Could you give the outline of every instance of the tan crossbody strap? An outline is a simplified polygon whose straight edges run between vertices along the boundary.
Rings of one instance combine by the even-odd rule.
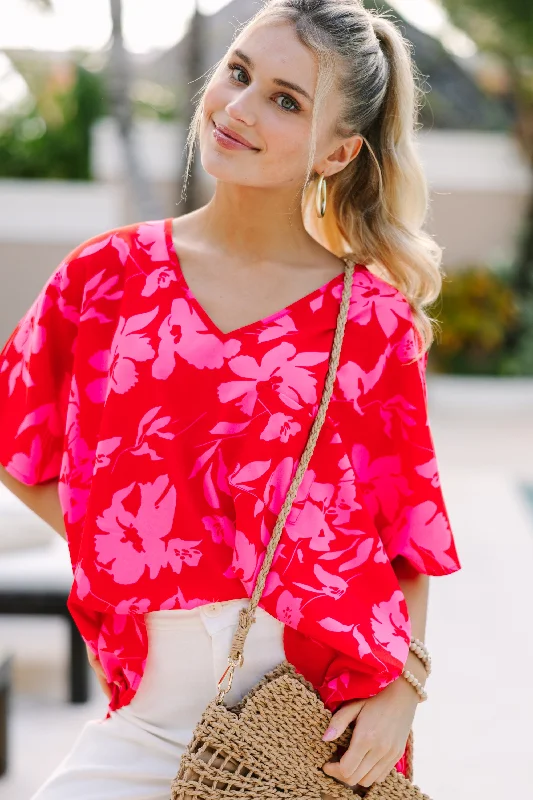
[[[229,658],[230,662],[233,660],[242,666],[243,660],[242,656],[245,639],[254,620],[255,610],[263,592],[267,576],[288,515],[310,460],[327,412],[335,381],[350,303],[355,264],[345,259],[346,265],[342,297],[330,357],[329,364],[320,405],[310,431],[306,446],[278,517],[271,537],[266,550],[264,559],[248,606],[240,610],[238,626],[233,638]]]

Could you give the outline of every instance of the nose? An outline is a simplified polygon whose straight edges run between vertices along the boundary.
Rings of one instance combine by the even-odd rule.
[[[249,98],[245,97],[246,92],[242,92],[234,99],[228,103],[225,110],[231,119],[241,122],[245,125],[250,126],[254,125],[256,121],[256,116],[251,107],[251,102]]]

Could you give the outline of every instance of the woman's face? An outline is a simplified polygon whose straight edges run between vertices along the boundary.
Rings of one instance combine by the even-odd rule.
[[[204,113],[201,121],[200,146],[203,168],[211,175],[220,181],[255,187],[301,187],[305,178],[312,118],[312,105],[318,73],[318,66],[314,54],[299,41],[290,22],[258,26],[245,33],[230,49],[224,60],[220,72],[213,77],[204,96]],[[330,92],[317,126],[317,147],[315,166],[341,142],[333,139],[332,132],[340,107],[340,99],[336,92]],[[245,138],[253,147],[231,149],[219,129],[219,126]]]

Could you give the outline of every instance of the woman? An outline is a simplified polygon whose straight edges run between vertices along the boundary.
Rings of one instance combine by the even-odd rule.
[[[239,700],[265,673],[286,657],[314,684],[332,714],[333,739],[357,718],[350,746],[341,759],[323,766],[328,775],[356,787],[382,781],[394,766],[405,773],[404,750],[427,672],[409,646],[413,639],[424,640],[429,575],[450,574],[460,567],[442,495],[427,416],[424,371],[433,329],[423,308],[439,295],[441,250],[423,230],[428,191],[413,145],[418,91],[408,45],[391,21],[352,0],[272,0],[239,33],[204,89],[189,136],[189,166],[197,138],[204,169],[217,180],[212,200],[190,215],[114,229],[81,244],[64,260],[7,342],[0,360],[3,481],[67,538],[75,576],[68,604],[110,701],[106,719],[92,720],[33,800],[116,798],[166,800],[182,753],[224,670],[239,611],[251,594],[264,552],[321,399],[347,262],[355,263],[349,316],[329,414],[286,524],[226,705]],[[418,689],[407,680],[404,668],[414,674]]]

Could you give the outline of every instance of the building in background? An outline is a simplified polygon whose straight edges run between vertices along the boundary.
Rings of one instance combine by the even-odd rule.
[[[439,41],[402,20],[401,27],[413,46],[417,66],[427,81],[426,105],[422,108],[420,145],[431,188],[431,206],[427,229],[445,249],[444,268],[450,271],[472,262],[494,264],[510,260],[530,190],[529,171],[510,132],[513,122],[512,105],[505,95],[488,92],[487,65],[483,59],[459,59],[447,51]],[[127,167],[114,118],[105,115],[91,126],[90,165],[91,181],[38,181],[0,180],[0,267],[4,292],[0,300],[0,338],[6,337],[42,284],[65,255],[84,239],[117,225],[136,221],[140,215],[124,183]],[[132,75],[131,88],[136,114],[133,136],[143,171],[164,216],[178,216],[185,206],[179,202],[184,160],[184,144],[190,112],[189,62],[192,44],[188,33],[176,46],[165,52],[130,56]],[[112,51],[110,46],[100,53],[70,55],[31,51],[11,51],[8,56],[35,92],[43,89],[48,75],[68,75],[69,59],[84,64],[91,72],[105,72]],[[204,57],[193,91],[201,89],[204,73],[224,55],[236,26],[250,16],[250,0],[234,0],[214,15],[199,16]],[[204,200],[212,190],[211,179],[199,170]]]

